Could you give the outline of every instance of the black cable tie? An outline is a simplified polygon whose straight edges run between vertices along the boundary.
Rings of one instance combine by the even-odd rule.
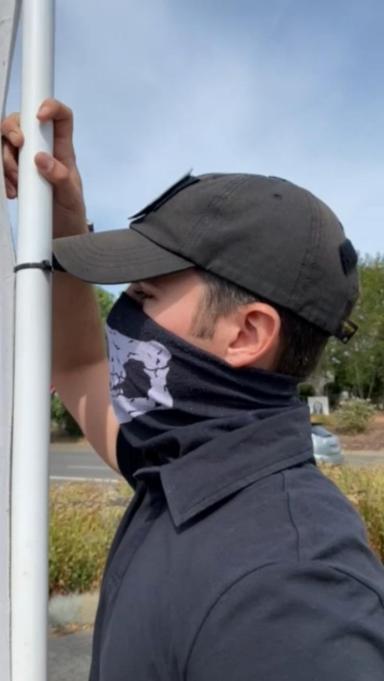
[[[52,264],[47,260],[42,260],[44,261],[38,262],[24,263],[16,265],[14,268],[15,273],[23,269],[40,269],[44,271],[48,271],[52,272],[53,270]]]

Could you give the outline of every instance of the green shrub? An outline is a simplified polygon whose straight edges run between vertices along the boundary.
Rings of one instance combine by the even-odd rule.
[[[384,468],[354,469],[345,466],[339,467],[327,467],[323,466],[323,471],[341,490],[349,499],[361,515],[365,523],[367,529],[369,541],[371,546],[380,559],[384,564]]]
[[[298,392],[300,399],[301,399],[306,402],[308,397],[311,397],[315,395],[315,391],[313,387],[310,383],[308,383],[302,382],[304,383],[299,383],[298,388]]]
[[[57,394],[55,393],[51,398],[51,421],[54,427],[66,435],[77,437],[81,437],[83,434],[80,428],[75,420],[67,410]]]
[[[344,433],[348,433],[352,434],[357,433],[364,432],[368,426],[375,413],[375,409],[369,401],[360,399],[355,399],[340,403],[339,407],[334,413],[335,424],[338,431]]]
[[[67,483],[52,486],[50,492],[50,511],[49,586],[50,593],[84,592],[98,588],[104,567],[106,556],[118,523],[128,503],[130,491],[126,484],[108,485],[101,483]]]

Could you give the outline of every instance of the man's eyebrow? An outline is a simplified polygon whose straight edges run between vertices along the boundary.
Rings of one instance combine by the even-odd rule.
[[[158,291],[162,288],[161,283],[161,282],[156,281],[156,278],[151,278],[153,279],[149,279],[141,280],[141,281],[137,283],[144,286],[148,286],[148,288],[151,288]]]

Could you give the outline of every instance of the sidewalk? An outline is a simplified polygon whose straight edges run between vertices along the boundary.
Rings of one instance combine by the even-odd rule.
[[[87,630],[65,635],[50,634],[48,640],[48,681],[88,681],[91,658],[92,630]]]

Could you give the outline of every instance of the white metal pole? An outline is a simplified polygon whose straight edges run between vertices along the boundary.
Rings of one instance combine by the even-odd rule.
[[[37,151],[52,151],[52,125],[40,125],[36,117],[41,101],[53,95],[53,0],[23,0],[22,17],[22,84],[21,125],[26,140],[20,158],[19,185],[19,209],[17,251],[16,298],[15,337],[15,375],[12,465],[11,560],[11,659],[12,681],[45,681],[47,674],[48,535],[48,461],[50,418],[51,292],[50,272],[44,269],[42,263],[51,261],[52,219],[52,197],[50,185],[36,172],[34,157]]]
[[[10,489],[12,398],[13,385],[14,299],[14,275],[13,271],[15,257],[4,189],[3,167],[0,162],[0,378],[0,544],[0,668],[2,681],[11,681],[10,660],[10,514]],[[18,0],[0,0],[0,117],[4,113],[8,82],[18,19]]]

